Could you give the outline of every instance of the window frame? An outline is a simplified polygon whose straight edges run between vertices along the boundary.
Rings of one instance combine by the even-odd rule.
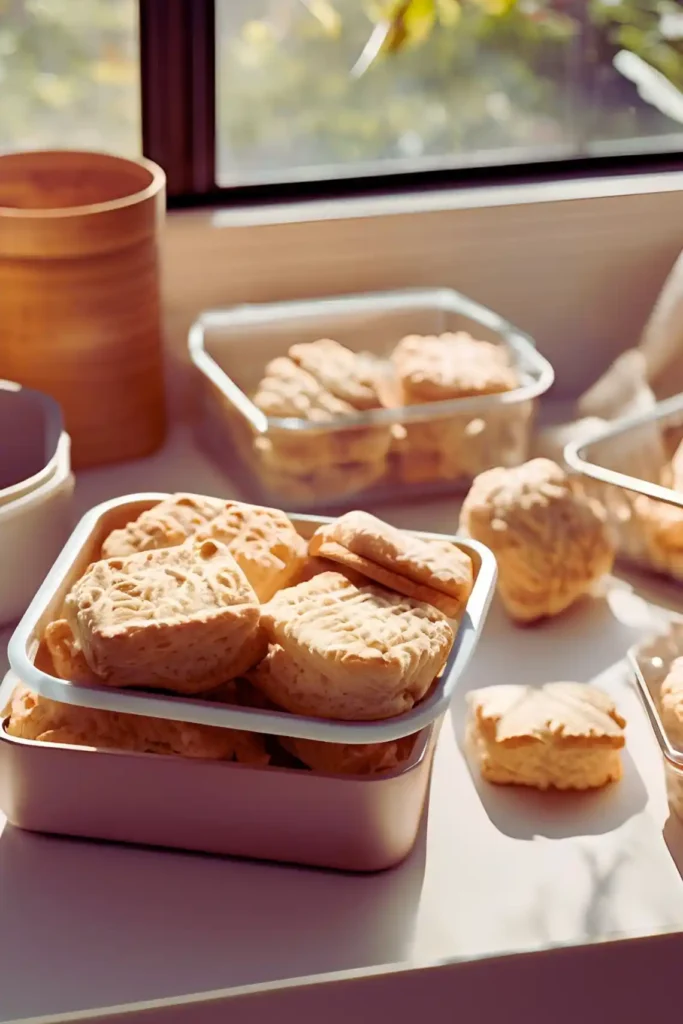
[[[214,0],[139,0],[142,133],[144,154],[166,169],[168,202],[171,208],[251,205],[455,189],[485,186],[524,184],[582,178],[677,171],[683,168],[683,152],[678,151],[569,157],[511,164],[456,166],[321,179],[220,187],[216,180],[216,21]]]

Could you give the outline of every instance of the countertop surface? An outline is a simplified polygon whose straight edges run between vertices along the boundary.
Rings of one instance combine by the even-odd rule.
[[[683,930],[683,886],[676,862],[683,866],[683,827],[668,814],[661,757],[623,658],[627,648],[668,618],[667,605],[677,600],[675,588],[633,577],[608,580],[602,595],[586,600],[562,618],[534,629],[513,628],[495,603],[478,651],[443,726],[437,748],[429,809],[414,852],[397,869],[374,876],[347,876],[321,871],[38,836],[6,826],[0,836],[0,1020],[4,1022],[35,1016],[390,965],[420,966],[550,947]],[[596,681],[613,694],[628,723],[624,779],[618,786],[593,794],[542,794],[499,789],[481,783],[462,750],[464,693],[493,682]],[[142,490],[189,490],[231,496],[231,485],[195,448],[190,435],[179,429],[163,453],[142,462],[80,474],[76,490],[77,515],[106,498]],[[441,531],[454,530],[458,517],[456,500],[376,510],[398,525]]]

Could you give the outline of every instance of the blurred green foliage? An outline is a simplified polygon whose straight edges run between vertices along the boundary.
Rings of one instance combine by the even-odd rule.
[[[418,160],[513,161],[589,150],[595,142],[681,133],[682,128],[640,99],[635,88],[612,67],[612,57],[621,47],[635,52],[683,90],[683,4],[678,0],[216,0],[218,23],[218,144],[220,177],[225,184],[255,178],[343,173],[390,160],[397,170]],[[126,154],[140,150],[140,114],[136,0],[0,0],[0,149],[64,146],[105,148]]]
[[[0,151],[27,148],[73,147],[98,148],[126,154],[140,152],[140,117],[137,20],[138,0],[0,0]]]

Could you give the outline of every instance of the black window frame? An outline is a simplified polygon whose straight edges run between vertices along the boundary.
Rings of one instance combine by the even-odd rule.
[[[565,158],[540,162],[389,173],[370,176],[345,176],[337,179],[223,187],[217,186],[215,165],[216,105],[216,25],[214,0],[139,0],[142,129],[143,153],[166,169],[169,207],[228,206],[364,196],[419,191],[553,181],[571,179],[683,170],[683,152]]]

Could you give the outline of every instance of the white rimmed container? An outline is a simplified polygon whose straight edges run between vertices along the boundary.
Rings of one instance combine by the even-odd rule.
[[[582,475],[588,489],[603,505],[621,557],[638,566],[679,580],[683,579],[683,559],[668,560],[649,542],[646,522],[639,510],[643,497],[683,510],[683,494],[660,483],[662,471],[683,437],[683,393],[661,402],[649,411],[619,418],[582,441],[569,443],[564,450],[564,459],[570,469]]]
[[[70,439],[63,429],[61,409],[49,396],[3,380],[0,384],[0,556],[0,625],[16,621],[23,613],[67,537],[72,524],[71,509],[74,481],[70,466]]]
[[[310,510],[349,508],[365,503],[465,490],[477,474],[496,465],[517,466],[527,458],[536,400],[552,386],[554,369],[537,350],[532,339],[492,311],[450,289],[415,289],[301,301],[247,305],[202,313],[189,332],[189,353],[201,376],[203,405],[198,439],[252,500],[288,509],[305,507]],[[285,354],[292,344],[330,337],[357,352],[367,352],[382,362],[400,339],[409,334],[433,334],[466,329],[475,337],[506,347],[522,381],[519,387],[507,393],[369,411],[317,425],[306,420],[269,418],[250,401],[268,361]],[[273,452],[303,448],[310,453],[316,442],[333,452],[317,470],[290,469],[273,457]],[[375,454],[367,464],[358,460],[359,440],[363,433],[377,441],[379,431],[392,429],[395,437],[382,456]],[[407,447],[400,439],[402,427],[421,431],[420,449]],[[436,458],[439,432],[448,428],[450,458]]]
[[[286,861],[353,871],[376,871],[395,865],[408,854],[416,838],[429,785],[431,764],[439,727],[457,680],[474,652],[495,587],[496,567],[492,554],[476,542],[457,541],[475,561],[476,582],[459,628],[456,643],[437,691],[414,712],[385,723],[340,723],[218,705],[204,701],[73,685],[43,671],[40,639],[47,623],[59,615],[65,593],[90,561],[98,557],[103,538],[167,495],[150,493],[114,500],[90,511],[79,524],[10,641],[10,660],[16,675],[9,673],[0,693],[5,704],[18,677],[34,691],[57,700],[118,711],[242,728],[263,733],[347,742],[369,742],[416,734],[410,757],[398,769],[373,776],[339,775],[274,766],[267,767],[19,740],[0,729],[0,805],[12,824],[26,829],[109,840]],[[308,537],[324,519],[291,516],[300,533]]]
[[[457,628],[455,642],[438,683],[424,700],[413,709],[395,718],[376,722],[337,722],[273,711],[222,706],[209,701],[113,688],[77,685],[61,679],[40,668],[36,661],[45,627],[60,616],[65,596],[89,564],[98,558],[103,540],[114,529],[118,529],[169,495],[159,493],[129,495],[97,506],[82,518],[10,639],[8,651],[11,668],[33,692],[54,700],[105,710],[239,729],[273,735],[341,743],[376,743],[408,736],[432,725],[448,708],[458,680],[467,666],[478,642],[493,595],[496,579],[495,557],[485,546],[468,539],[448,537],[472,557],[475,575],[473,589]],[[304,538],[310,537],[318,526],[329,521],[320,517],[291,515],[291,520]],[[415,531],[416,536],[443,540],[444,536]]]
[[[633,670],[637,687],[661,751],[666,779],[667,793],[670,809],[683,821],[683,746],[680,739],[669,735],[662,720],[659,708],[661,687],[674,660],[683,655],[683,619],[672,623],[665,632],[647,639],[629,650],[628,658]]]

